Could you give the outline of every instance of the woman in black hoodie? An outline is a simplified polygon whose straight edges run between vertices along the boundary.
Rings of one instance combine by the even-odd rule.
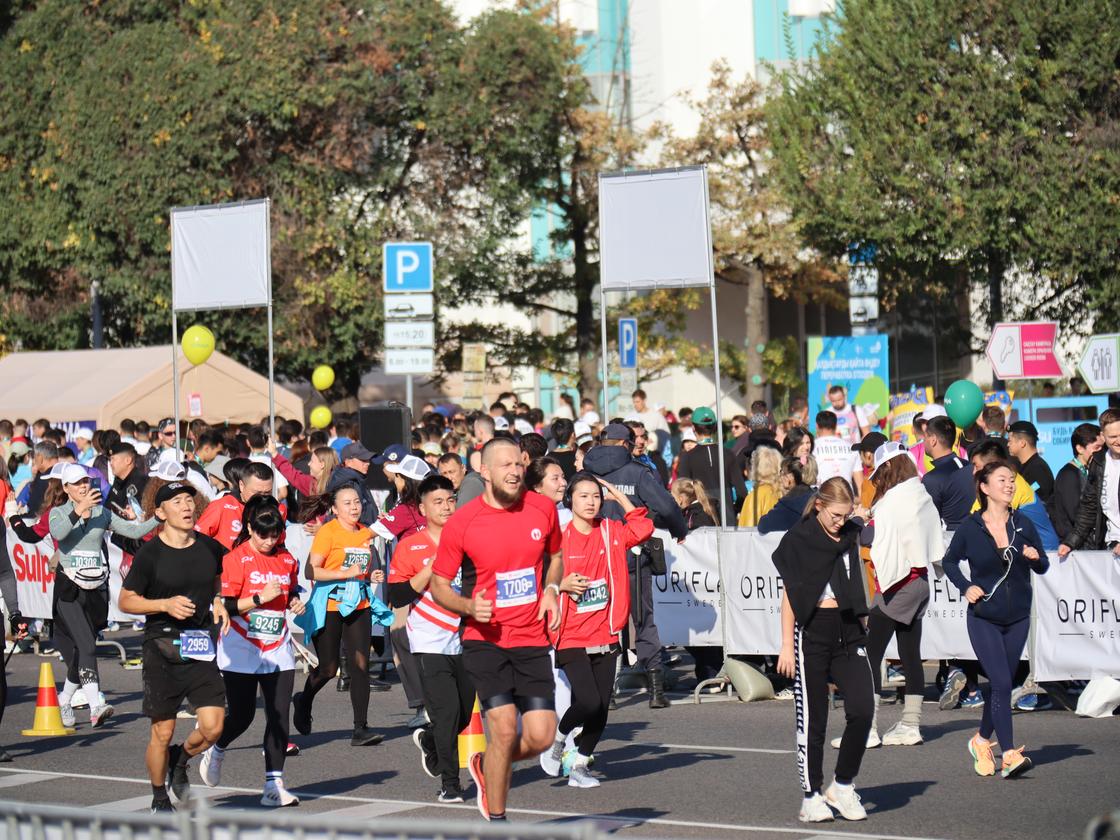
[[[833,820],[832,808],[849,820],[866,819],[866,813],[852,784],[859,770],[873,718],[873,677],[867,657],[865,623],[868,610],[858,543],[862,522],[851,517],[855,500],[846,479],[835,477],[824,482],[798,522],[786,533],[772,557],[783,582],[782,621],[783,640],[777,671],[794,680],[797,738],[797,761],[804,797],[799,817],[803,823]],[[841,740],[834,781],[822,795],[823,754],[830,678],[843,694],[847,723]]]

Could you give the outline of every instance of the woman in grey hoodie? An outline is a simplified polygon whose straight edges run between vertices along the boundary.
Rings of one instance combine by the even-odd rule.
[[[70,701],[80,684],[88,700],[92,727],[99,727],[113,714],[112,706],[101,701],[95,646],[98,632],[107,626],[109,597],[108,588],[109,565],[103,546],[105,532],[112,531],[128,538],[139,539],[157,527],[159,523],[155,517],[142,521],[129,521],[118,516],[102,505],[100,490],[92,486],[86,471],[75,463],[62,469],[60,479],[68,500],[49,511],[50,532],[58,546],[58,562],[53,595],[54,640],[67,665],[66,681],[59,697],[60,710],[64,726],[73,727],[75,719]]]

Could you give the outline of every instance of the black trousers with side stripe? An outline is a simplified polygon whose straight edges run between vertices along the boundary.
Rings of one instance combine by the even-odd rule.
[[[816,608],[806,627],[795,623],[794,638],[797,760],[801,786],[805,793],[821,792],[823,783],[823,756],[829,707],[829,681],[834,682],[843,694],[846,722],[835,770],[837,780],[849,784],[858,774],[874,715],[874,685],[863,628],[853,614],[835,609]]]

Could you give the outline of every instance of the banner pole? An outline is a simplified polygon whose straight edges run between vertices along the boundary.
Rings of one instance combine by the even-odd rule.
[[[705,229],[709,242],[707,251],[709,275],[710,301],[713,343],[713,361],[715,384],[715,412],[717,424],[716,442],[718,459],[720,496],[719,500],[720,520],[721,527],[727,527],[727,510],[729,498],[726,485],[725,452],[723,433],[722,397],[719,342],[717,316],[715,279],[711,240],[710,204],[709,200],[707,166],[703,170]]]
[[[178,365],[178,359],[179,341],[177,327],[177,313],[173,304],[172,309],[172,348],[173,366],[172,376],[173,382],[173,408],[176,440],[175,447],[179,449],[180,409],[180,392]]]
[[[609,422],[608,370],[608,353],[605,293],[601,278],[600,283],[601,343],[602,365],[602,402],[603,414],[601,419],[604,426]]]
[[[269,407],[270,437],[275,438],[276,431],[275,416],[274,381],[274,355],[272,285],[271,266],[271,229],[270,222],[271,198],[265,199],[266,207],[266,236],[267,246],[266,251],[268,291],[267,320],[268,344],[268,385]]]

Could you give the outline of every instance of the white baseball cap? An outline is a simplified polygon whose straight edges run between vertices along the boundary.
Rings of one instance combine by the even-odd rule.
[[[927,421],[935,417],[948,417],[947,412],[945,408],[938,404],[930,404],[921,411],[921,418]]]
[[[681,428],[681,438],[682,442],[689,441],[697,442],[697,437],[695,429],[691,426]]]
[[[601,422],[601,418],[598,412],[592,410],[585,413],[581,416],[580,420],[590,426],[595,424]]]
[[[504,416],[494,417],[494,422],[495,430],[502,431],[509,431],[509,422]]]
[[[89,476],[85,469],[76,463],[65,464],[58,477],[61,481],[63,485],[74,484],[84,480],[88,480]]]
[[[165,460],[161,458],[157,464],[155,469],[150,473],[150,477],[157,478],[166,481],[182,481],[186,476],[186,469],[181,463],[171,460]]]
[[[72,437],[74,440],[83,439],[87,441],[92,441],[93,431],[86,427],[81,427],[73,432]]]
[[[427,477],[432,471],[430,465],[425,461],[413,455],[408,455],[398,463],[387,463],[384,467],[385,472],[401,475],[412,480],[420,481]]]
[[[531,434],[535,432],[535,430],[531,423],[525,419],[517,418],[514,422],[514,429],[521,435]]]
[[[904,445],[897,441],[888,441],[879,446],[874,453],[874,468],[869,477],[873,476],[878,469],[889,460],[901,456],[911,457],[909,451]]]
[[[591,426],[581,420],[574,423],[574,432],[576,444],[580,445],[593,439]]]

